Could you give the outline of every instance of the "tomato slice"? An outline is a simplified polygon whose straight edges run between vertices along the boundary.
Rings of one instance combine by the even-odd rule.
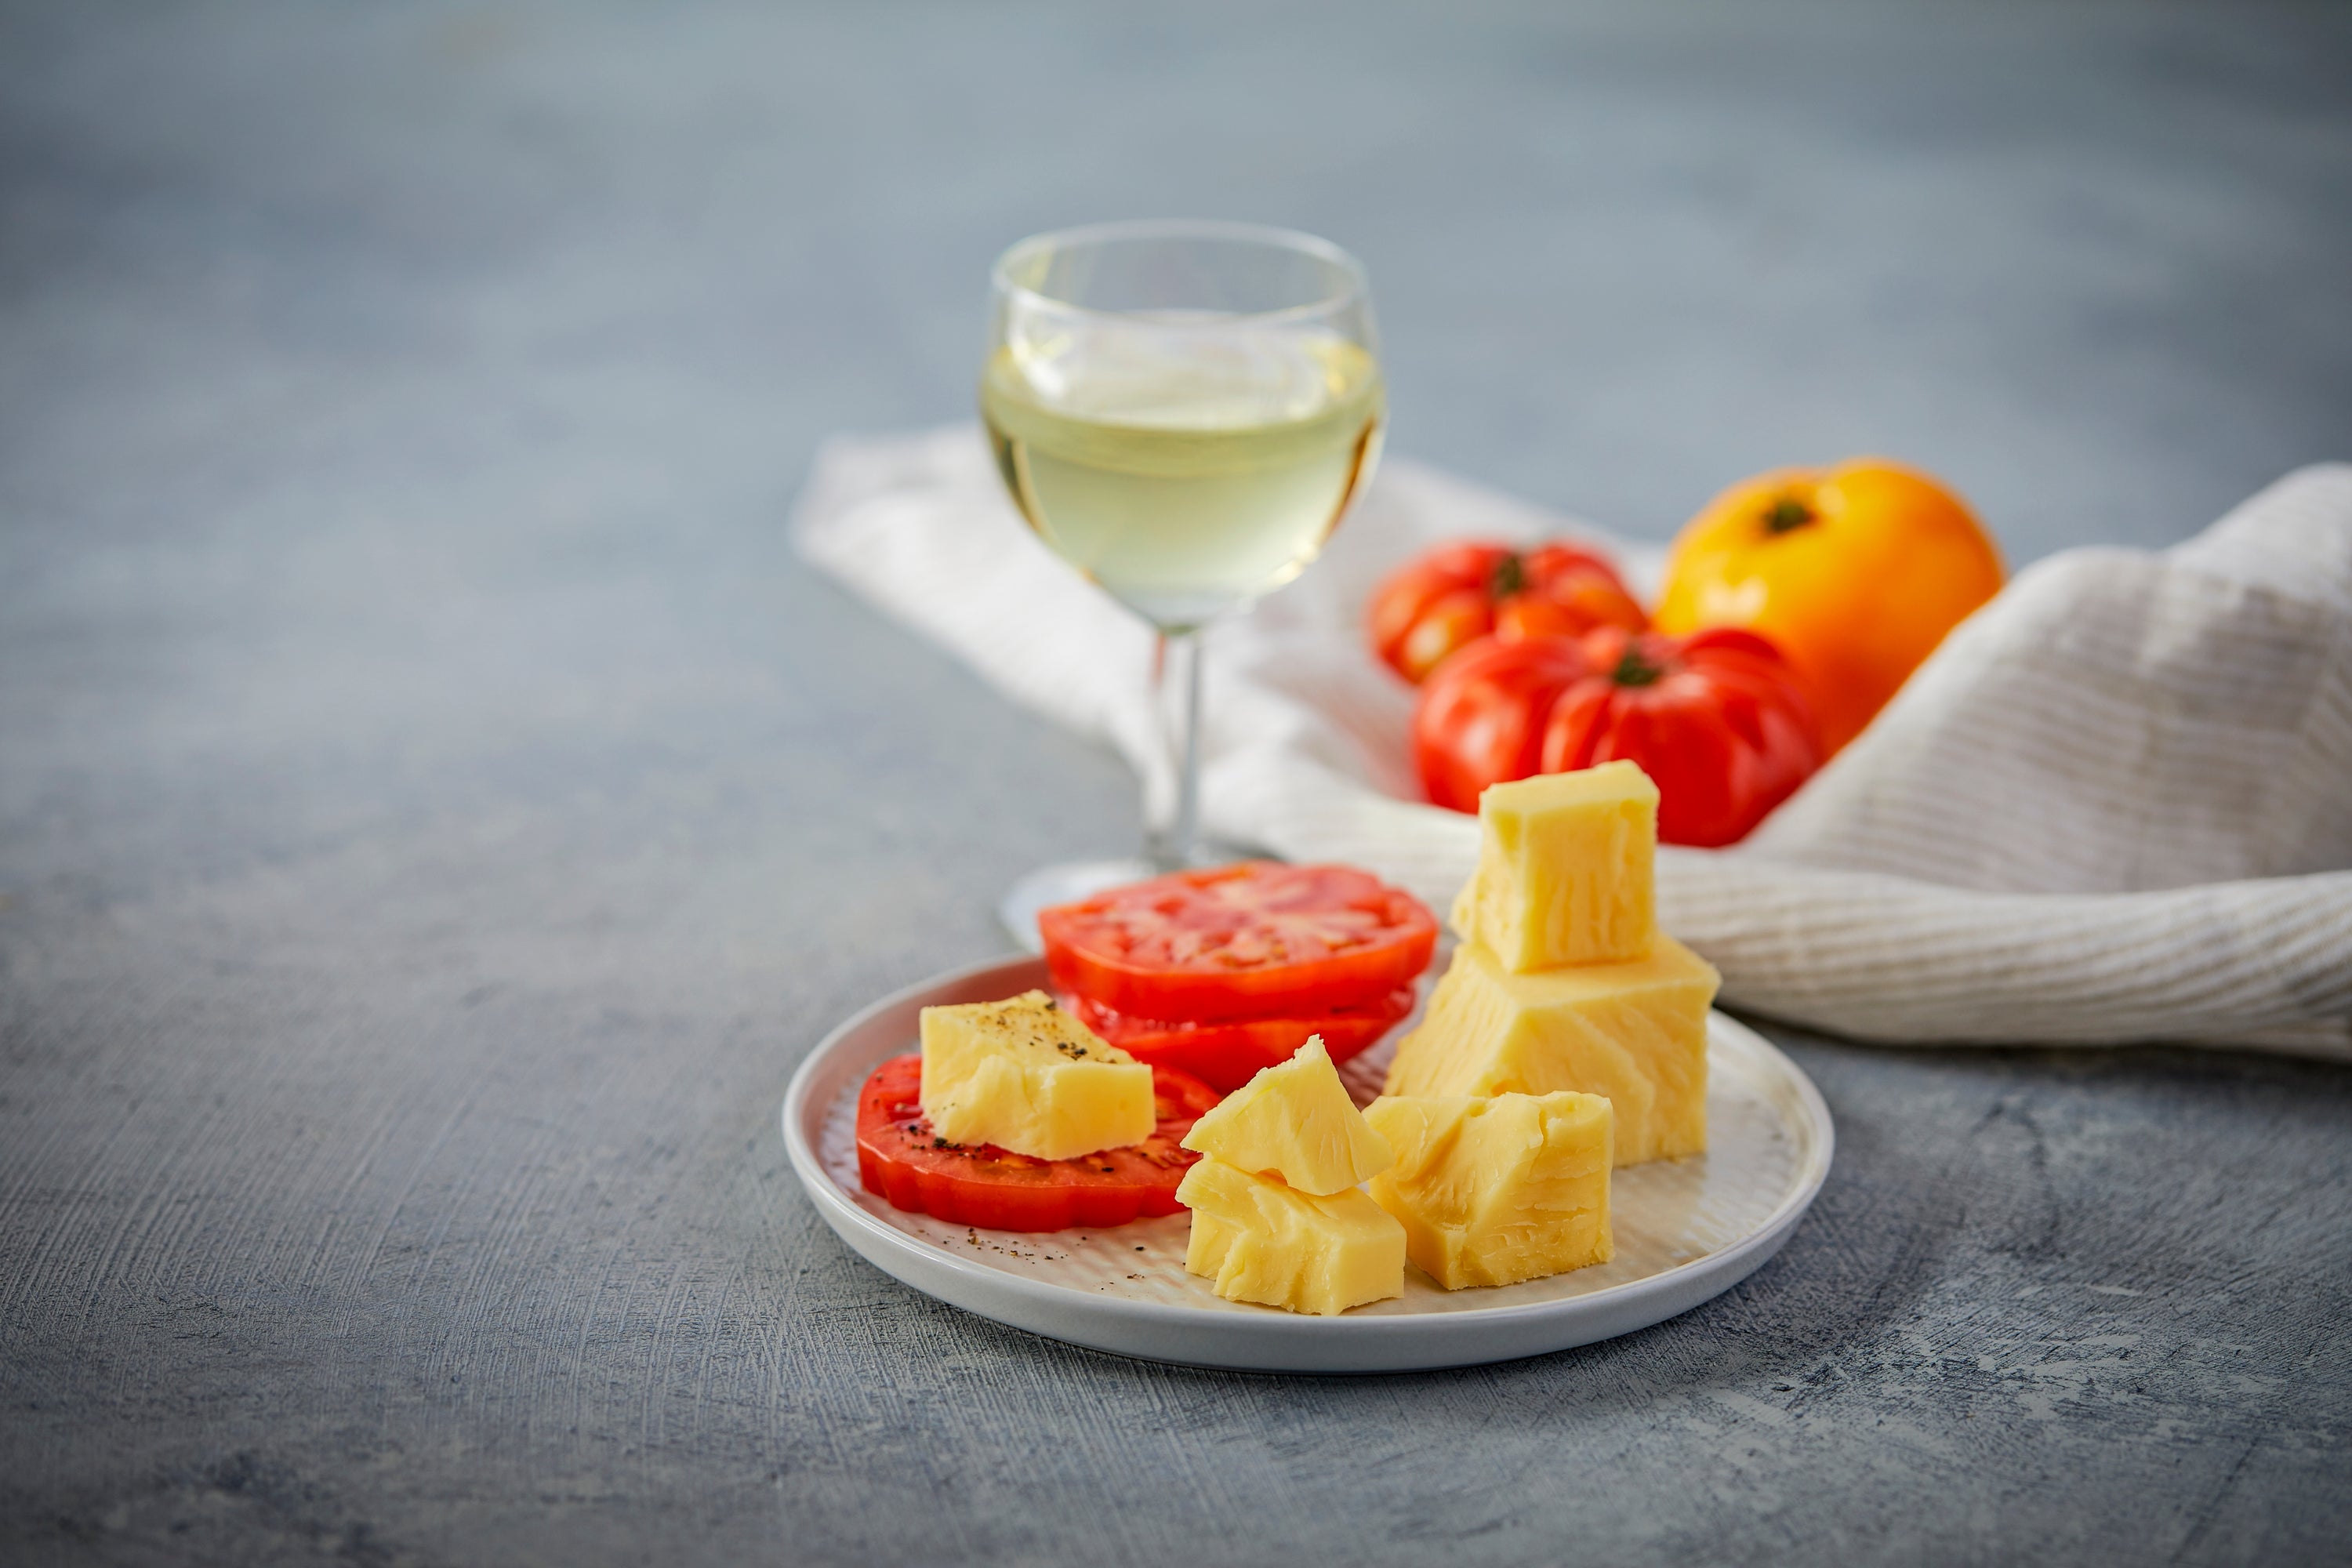
[[[1038,921],[1050,973],[1061,989],[1121,1014],[1145,1018],[1200,1021],[1247,1017],[1300,1016],[1373,1002],[1412,982],[1430,962],[1438,931],[1433,914],[1413,897],[1351,867],[1255,862],[1169,874],[1041,911]]]
[[[1172,1066],[1194,1076],[1223,1094],[1238,1089],[1260,1070],[1290,1058],[1310,1036],[1320,1035],[1334,1064],[1347,1061],[1378,1041],[1414,1007],[1417,993],[1408,984],[1372,1003],[1310,1016],[1200,1022],[1140,1019],[1114,1012],[1082,997],[1065,997],[1065,1004],[1077,1019],[1103,1038],[1157,1068]]]
[[[1049,1231],[1076,1226],[1105,1227],[1179,1211],[1174,1190],[1198,1155],[1179,1146],[1195,1121],[1221,1098],[1204,1083],[1180,1069],[1153,1068],[1158,1121],[1152,1135],[1141,1143],[1058,1161],[1039,1160],[990,1145],[952,1145],[936,1137],[919,1104],[921,1057],[914,1053],[886,1060],[861,1089],[856,1131],[862,1185],[897,1207],[959,1224],[1010,1231]]]

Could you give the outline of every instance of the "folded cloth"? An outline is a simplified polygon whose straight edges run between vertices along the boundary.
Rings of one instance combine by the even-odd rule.
[[[2159,553],[2086,547],[2039,561],[1948,638],[1869,729],[1739,847],[1660,850],[1660,919],[1719,967],[1732,1005],[1878,1042],[2213,1043],[2352,1060],[2352,465],[2292,473],[2187,543]],[[1207,634],[1202,811],[1212,835],[1291,858],[1363,865],[1444,910],[1476,858],[1475,819],[1422,804],[1407,743],[1412,694],[1366,651],[1360,605],[1379,577],[1418,549],[1446,537],[1577,538],[1614,552],[1638,588],[1654,584],[1660,553],[1404,460],[1391,459],[1318,564],[1297,584]],[[1164,811],[1174,773],[1152,696],[1153,635],[1045,550],[1012,510],[975,429],[963,426],[911,437],[837,440],[822,454],[793,521],[800,551],[880,607],[955,652],[1013,700],[1119,751],[1144,776],[1150,810]]]

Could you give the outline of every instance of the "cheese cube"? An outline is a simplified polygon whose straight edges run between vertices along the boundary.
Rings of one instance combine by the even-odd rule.
[[[1389,1095],[1441,1096],[1576,1090],[1608,1097],[1614,1108],[1614,1163],[1622,1165],[1704,1152],[1706,1145],[1706,1016],[1719,980],[1713,967],[1663,932],[1651,957],[1636,963],[1562,968],[1526,974],[1511,973],[1480,942],[1463,942],[1433,994],[1423,1022],[1399,1044],[1384,1089]]]
[[[1219,1297],[1328,1316],[1402,1293],[1406,1242],[1402,1225],[1360,1190],[1350,1188],[1327,1196],[1303,1193],[1210,1157],[1194,1163],[1177,1190],[1177,1200],[1193,1210],[1186,1262],[1188,1271],[1211,1279]]]
[[[1612,1118],[1611,1101],[1595,1095],[1561,1091],[1540,1096],[1509,1093],[1495,1097],[1381,1098],[1367,1109],[1367,1117],[1398,1152],[1395,1167],[1372,1180],[1370,1195],[1404,1226],[1409,1259],[1445,1289],[1507,1285],[1607,1261],[1614,1252],[1609,1213]]]
[[[1356,1186],[1392,1163],[1391,1152],[1367,1123],[1346,1091],[1319,1037],[1313,1037],[1286,1061],[1263,1069],[1196,1121],[1181,1145],[1252,1173],[1275,1175],[1296,1192],[1327,1195]]]
[[[1575,772],[1539,775],[1491,786],[1480,796],[1481,848],[1477,869],[1454,903],[1450,921],[1459,936],[1485,943],[1507,970],[1520,973],[1566,964],[1631,962],[1648,957],[1654,939],[1654,859],[1658,789],[1635,763],[1618,761]]]
[[[1143,1142],[1153,1133],[1157,1119],[1150,1068],[1093,1034],[1040,990],[1003,1001],[921,1009],[920,1103],[937,1135],[957,1144],[991,1144],[1037,1159],[1056,1160]]]

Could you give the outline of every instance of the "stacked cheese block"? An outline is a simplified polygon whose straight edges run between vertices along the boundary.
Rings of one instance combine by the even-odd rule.
[[[1609,1257],[1608,1168],[1706,1149],[1706,1018],[1718,983],[1711,966],[1654,927],[1653,881],[1657,788],[1636,765],[1624,762],[1493,786],[1481,797],[1481,862],[1452,913],[1461,942],[1420,1026],[1400,1043],[1381,1099],[1367,1113],[1398,1154],[1395,1168],[1374,1183],[1371,1195],[1405,1223],[1413,1262],[1446,1287],[1503,1284],[1604,1260]]]
[[[1325,1315],[1401,1294],[1407,1244],[1406,1230],[1359,1187],[1395,1163],[1391,1148],[1354,1106],[1318,1036],[1284,1063],[1265,1068],[1196,1122],[1182,1145],[1204,1155],[1187,1173],[1175,1195],[1192,1211],[1186,1268],[1211,1280],[1220,1297]]]
[[[1574,1089],[1606,1097],[1614,1108],[1614,1163],[1619,1166],[1706,1150],[1706,1019],[1719,980],[1712,966],[1654,926],[1653,889],[1657,790],[1636,764],[1618,762],[1575,773],[1542,775],[1491,787],[1482,796],[1480,866],[1452,911],[1460,943],[1420,1026],[1401,1041],[1385,1086],[1389,1095],[1486,1095]]]

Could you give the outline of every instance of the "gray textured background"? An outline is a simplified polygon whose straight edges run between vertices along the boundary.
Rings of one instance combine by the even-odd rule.
[[[1218,213],[1323,230],[1367,258],[1385,311],[1398,448],[1633,531],[1664,534],[1719,483],[1767,463],[1885,448],[1958,480],[2021,561],[2074,542],[2169,542],[2296,462],[2352,454],[2352,13],[2252,7],[1453,7],[105,5],[0,5],[0,1556],[22,1563],[1827,1561],[2343,1562],[2352,1529],[2352,1078],[2320,1067],[2186,1054],[1895,1053],[1792,1039],[1840,1119],[1838,1169],[1782,1258],[1718,1302],[1618,1343],[1459,1374],[1324,1383],[1199,1374],[1080,1353],[936,1307],[849,1257],[795,1192],[772,1123],[785,1075],[826,1025],[879,991],[999,948],[990,900],[1033,862],[1131,842],[1130,781],[796,565],[779,522],[823,436],[960,417],[970,405],[987,259],[1024,230],[1110,215]]]

